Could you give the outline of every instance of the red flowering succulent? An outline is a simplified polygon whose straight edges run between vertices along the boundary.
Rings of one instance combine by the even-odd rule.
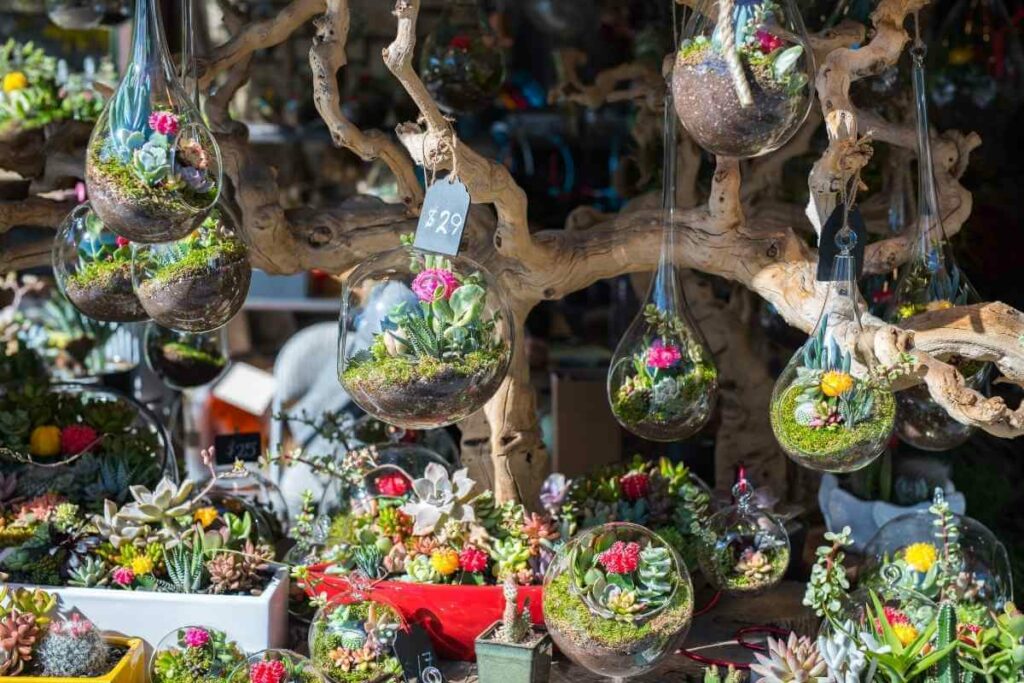
[[[251,683],[282,683],[286,675],[286,668],[283,662],[276,660],[257,662],[251,666],[249,678]]]
[[[648,474],[643,472],[629,472],[622,476],[619,481],[620,492],[625,499],[631,502],[646,498],[649,492],[650,484],[650,479]]]
[[[459,553],[459,558],[460,568],[464,571],[472,573],[479,573],[485,571],[488,564],[489,558],[486,552],[474,546],[466,545]]]
[[[598,555],[597,560],[608,573],[615,574],[628,574],[636,571],[639,565],[640,545],[635,542],[625,543],[617,540],[609,549]]]
[[[391,497],[400,497],[407,493],[410,487],[409,481],[403,474],[396,472],[392,472],[377,477],[376,482],[376,486],[379,493],[384,496]]]
[[[99,436],[95,429],[86,425],[68,425],[61,430],[61,452],[65,455],[77,455],[86,451],[92,447],[98,441]]]
[[[784,45],[784,41],[779,37],[765,30],[758,30],[755,34],[755,38],[761,51],[765,54],[769,54]]]

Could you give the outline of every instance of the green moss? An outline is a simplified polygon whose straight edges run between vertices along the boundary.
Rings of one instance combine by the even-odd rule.
[[[216,186],[205,193],[197,193],[185,184],[173,191],[161,186],[151,186],[146,182],[129,166],[114,158],[103,159],[100,150],[104,145],[96,145],[91,153],[90,164],[96,174],[117,189],[122,198],[154,214],[177,214],[208,206],[217,195]]]
[[[442,360],[430,357],[387,356],[383,358],[372,357],[351,359],[342,375],[344,382],[368,391],[385,386],[394,387],[405,386],[415,382],[432,382],[448,376],[468,377],[490,373],[503,361],[507,351],[507,347],[503,344],[495,349],[472,351],[455,360]]]
[[[871,418],[849,428],[841,425],[824,428],[812,428],[796,423],[795,412],[802,389],[791,385],[782,395],[778,403],[772,406],[771,421],[776,436],[782,446],[788,451],[795,451],[805,455],[830,460],[835,459],[842,465],[844,455],[852,448],[859,457],[861,445],[885,440],[892,431],[896,407],[892,392],[879,390],[874,393],[874,406]]]
[[[114,280],[119,278],[131,281],[131,261],[117,258],[111,260],[95,261],[90,263],[68,278],[68,283],[81,288],[97,286],[104,289],[111,288]]]
[[[692,595],[686,584],[679,584],[673,598],[665,608],[653,618],[641,624],[605,619],[595,616],[581,599],[573,594],[570,587],[570,572],[563,572],[545,587],[544,606],[545,621],[574,636],[575,642],[590,641],[601,647],[632,650],[637,644],[649,639],[667,639],[675,635],[690,619],[692,612]]]
[[[147,282],[150,286],[204,275],[210,272],[212,264],[229,265],[245,258],[246,250],[242,244],[234,240],[230,240],[207,246],[191,248],[183,257],[170,262],[156,269],[153,275]]]
[[[226,359],[222,356],[181,342],[170,342],[162,346],[162,350],[165,356],[173,356],[176,361],[188,361],[221,367],[226,363]]]
[[[314,665],[336,683],[361,683],[365,681],[386,680],[390,676],[400,679],[401,665],[397,658],[389,655],[381,656],[376,661],[366,664],[362,668],[348,672],[336,670],[329,654],[343,645],[340,634],[327,633],[327,621],[318,621],[313,626],[313,641],[310,655]],[[354,621],[365,622],[369,617],[369,602],[363,602],[350,605],[350,616]],[[390,622],[399,623],[400,619],[390,608],[377,604],[377,609],[390,613]]]
[[[737,560],[733,553],[723,553],[716,555],[712,550],[711,557],[700,556],[700,564],[702,571],[714,573],[714,582],[717,587],[733,591],[754,593],[762,590],[777,583],[785,573],[789,565],[790,553],[788,548],[784,547],[776,551],[764,551],[768,555],[772,570],[769,575],[755,578],[736,573],[735,568]]]

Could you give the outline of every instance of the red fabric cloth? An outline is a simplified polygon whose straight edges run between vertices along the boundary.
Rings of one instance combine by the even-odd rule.
[[[327,565],[318,565],[310,568],[306,590],[311,596],[325,594],[328,600],[344,603],[366,598],[374,599],[397,610],[407,622],[421,625],[430,636],[437,654],[443,659],[475,661],[474,639],[496,621],[501,620],[504,604],[501,586],[434,585],[394,581],[369,582],[356,588],[346,577],[326,574]],[[527,586],[519,589],[520,606],[529,597],[531,617],[535,624],[543,624],[541,586]]]

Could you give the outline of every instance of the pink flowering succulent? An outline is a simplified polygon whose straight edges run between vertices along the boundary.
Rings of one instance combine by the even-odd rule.
[[[420,272],[413,281],[411,287],[413,291],[421,301],[433,303],[437,299],[448,300],[459,286],[459,282],[450,270],[439,268],[429,268]]]
[[[185,646],[192,648],[201,648],[208,644],[210,640],[210,636],[209,632],[201,628],[191,627],[186,629],[183,639]]]
[[[758,30],[755,34],[755,40],[757,41],[759,49],[765,54],[769,54],[784,45],[784,41],[779,37],[765,30]]]
[[[598,555],[597,560],[608,573],[615,574],[628,574],[634,572],[639,567],[640,547],[636,542],[625,543],[617,540],[609,549]]]
[[[631,472],[622,476],[619,481],[620,491],[625,499],[631,502],[635,502],[647,497],[649,490],[649,476],[643,472]]]
[[[151,113],[148,122],[151,129],[160,134],[170,136],[176,134],[179,128],[179,120],[177,116],[171,112],[165,111],[156,111]]]
[[[111,578],[115,584],[124,587],[131,585],[135,579],[135,575],[132,569],[128,567],[120,566],[114,569],[111,575]]]
[[[80,613],[74,611],[69,619],[64,621],[56,620],[51,622],[49,626],[50,633],[57,635],[68,635],[74,637],[81,637],[91,632],[95,628],[91,621],[84,619]]]
[[[459,559],[461,570],[473,573],[478,573],[482,572],[486,569],[489,559],[487,553],[474,546],[466,545],[459,554]]]
[[[286,668],[283,662],[278,660],[269,660],[255,663],[251,666],[249,674],[249,679],[251,683],[282,683],[286,675]]]
[[[680,347],[671,344],[667,344],[659,339],[651,343],[647,351],[646,358],[647,365],[652,368],[659,369],[667,369],[677,364],[682,358]]]

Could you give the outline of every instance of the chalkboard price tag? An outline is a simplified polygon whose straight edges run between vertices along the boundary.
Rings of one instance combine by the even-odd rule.
[[[214,441],[217,465],[231,465],[237,461],[250,462],[257,462],[262,452],[262,442],[260,433],[238,433],[226,435],[216,435]]]
[[[407,683],[445,683],[445,678],[439,667],[439,661],[434,652],[429,636],[423,628],[416,624],[410,624],[408,630],[399,630],[394,645],[394,651],[402,666],[405,679]]]
[[[819,255],[816,279],[820,282],[826,282],[831,280],[834,258],[840,251],[835,239],[837,234],[843,226],[843,211],[844,205],[840,203],[831,214],[822,230],[819,242]],[[857,280],[861,277],[863,273],[865,248],[867,243],[867,233],[863,218],[857,206],[853,206],[849,212],[848,219],[850,227],[856,234],[856,243],[853,250],[857,271]]]
[[[445,178],[433,183],[427,190],[413,245],[418,249],[451,256],[457,255],[470,206],[470,198],[468,190],[460,180]]]

